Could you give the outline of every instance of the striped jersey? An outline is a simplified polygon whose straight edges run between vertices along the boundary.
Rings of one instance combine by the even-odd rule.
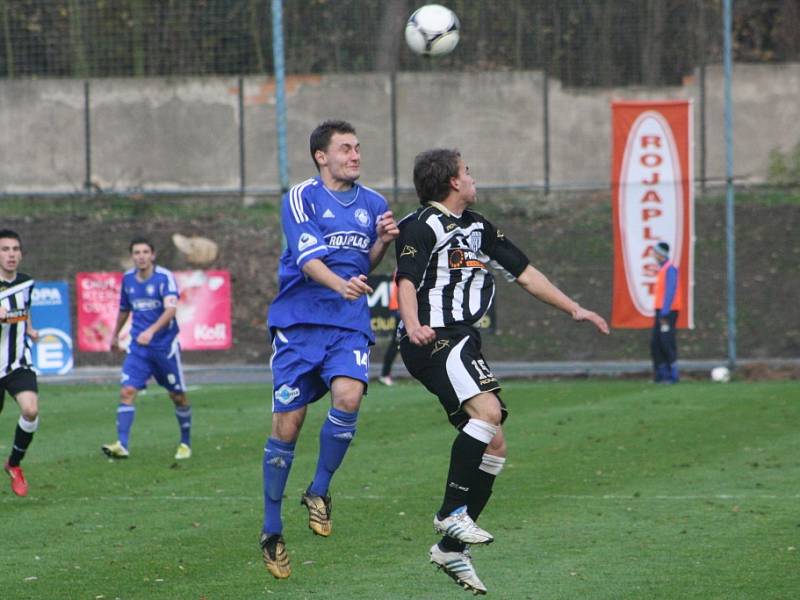
[[[136,339],[140,333],[158,320],[165,311],[164,299],[169,296],[179,297],[179,290],[173,273],[166,268],[156,265],[151,276],[146,281],[139,281],[136,275],[137,269],[129,269],[123,276],[120,293],[120,311],[127,312],[132,312],[131,337],[131,344],[136,346]],[[167,325],[155,333],[147,347],[158,349],[170,349],[179,329],[174,317]]]
[[[397,279],[406,278],[416,286],[420,324],[436,328],[460,324],[472,325],[481,319],[493,302],[495,291],[494,278],[488,266],[504,271],[510,281],[522,273],[529,263],[527,256],[505,237],[503,233],[477,212],[465,210],[459,218],[437,203],[430,203],[404,218],[399,224],[400,233],[395,245],[398,266]]]
[[[269,308],[268,323],[270,328],[284,328],[298,324],[326,325],[362,332],[374,341],[367,298],[363,296],[354,301],[346,300],[338,293],[306,276],[302,269],[309,260],[320,259],[330,270],[346,280],[371,271],[369,253],[377,238],[377,222],[381,215],[388,210],[388,205],[382,194],[356,183],[348,192],[336,193],[326,188],[317,176],[294,186],[284,195],[281,205],[281,219],[286,246],[279,263],[279,292]]]
[[[30,340],[27,335],[27,325],[32,303],[32,296],[34,281],[30,276],[22,273],[17,273],[16,278],[10,282],[0,280],[0,305],[6,309],[6,317],[0,321],[0,378],[21,367],[32,368],[33,364],[30,346]]]

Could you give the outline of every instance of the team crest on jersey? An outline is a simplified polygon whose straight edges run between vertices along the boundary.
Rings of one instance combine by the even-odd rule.
[[[370,218],[369,214],[366,210],[362,208],[355,209],[354,215],[356,219],[361,225],[365,227],[370,224]]]
[[[480,252],[482,237],[482,231],[474,231],[470,233],[467,239],[468,247],[476,254]]]
[[[298,241],[298,250],[302,252],[303,251],[317,243],[317,239],[312,235],[308,233],[302,233]]]
[[[282,404],[287,405],[293,400],[299,396],[300,392],[298,388],[294,387],[290,387],[284,383],[279,389],[274,392],[275,401],[276,400]]]
[[[151,284],[148,284],[146,287],[146,293],[151,296],[154,295],[155,291],[155,287]]]

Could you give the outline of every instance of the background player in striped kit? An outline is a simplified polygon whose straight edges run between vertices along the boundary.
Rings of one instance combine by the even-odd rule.
[[[123,275],[120,294],[120,308],[111,344],[112,350],[121,350],[119,337],[121,331],[132,312],[131,339],[122,369],[120,394],[116,420],[118,438],[115,442],[103,445],[101,449],[109,458],[124,459],[129,457],[129,437],[135,414],[135,400],[139,390],[146,388],[148,379],[153,376],[159,385],[166,389],[174,405],[180,432],[180,441],[175,454],[176,461],[191,458],[191,428],[192,414],[183,376],[176,318],[179,291],[173,273],[167,269],[156,264],[155,246],[147,238],[134,238],[128,247],[135,266]]]
[[[295,446],[309,405],[331,391],[331,406],[319,433],[320,447],[316,472],[301,501],[309,511],[309,526],[315,534],[327,537],[332,531],[329,485],[356,432],[358,410],[368,382],[369,348],[374,342],[366,294],[372,291],[366,282],[367,275],[380,261],[399,232],[385,199],[376,192],[356,182],[360,175],[360,145],[353,126],[345,121],[327,121],[319,125],[310,135],[310,152],[319,175],[292,187],[282,200],[280,217],[287,244],[279,263],[279,292],[269,309],[268,323],[273,345],[271,364],[273,378],[272,427],[263,455],[264,519],[260,540],[265,566],[275,578],[288,578],[291,573],[281,518],[282,499],[294,455]]]
[[[445,536],[430,549],[431,561],[465,588],[479,594],[487,593],[473,566],[466,545],[491,543],[494,537],[475,523],[490,497],[494,480],[503,468],[507,452],[502,426],[508,411],[498,394],[501,388],[481,353],[481,337],[474,325],[488,310],[495,295],[495,283],[487,267],[492,260],[529,294],[569,314],[575,321],[590,321],[601,333],[610,333],[605,319],[583,308],[553,285],[503,233],[477,212],[468,209],[478,200],[474,181],[458,150],[438,149],[422,153],[415,158],[414,183],[422,207],[399,223],[400,233],[396,244],[400,316],[401,354],[410,374],[438,397],[451,422],[459,431],[453,443],[443,502],[434,518],[434,529]]]
[[[2,409],[6,390],[14,397],[20,409],[20,415],[15,431],[11,453],[3,468],[10,477],[12,491],[19,496],[27,496],[28,485],[20,464],[39,426],[38,409],[38,386],[31,355],[29,340],[38,340],[38,333],[31,325],[30,314],[34,281],[31,277],[18,271],[22,256],[20,235],[10,229],[0,230],[0,413]]]

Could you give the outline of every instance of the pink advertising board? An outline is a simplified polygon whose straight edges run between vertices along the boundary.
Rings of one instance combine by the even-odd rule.
[[[231,320],[231,297],[230,276],[227,271],[176,271],[175,275],[180,293],[177,317],[180,330],[179,338],[182,350],[218,350],[230,348],[232,343]],[[122,273],[114,272],[77,273],[76,282],[78,335],[78,350],[86,352],[109,352],[111,338],[118,314],[120,288]],[[121,339],[123,346],[129,342],[129,323],[123,328]]]

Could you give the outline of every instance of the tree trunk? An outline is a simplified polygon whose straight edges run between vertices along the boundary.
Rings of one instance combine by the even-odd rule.
[[[379,40],[375,65],[377,71],[391,72],[397,68],[399,44],[403,36],[403,32],[408,14],[408,0],[387,0],[384,4],[384,10],[381,22]]]

